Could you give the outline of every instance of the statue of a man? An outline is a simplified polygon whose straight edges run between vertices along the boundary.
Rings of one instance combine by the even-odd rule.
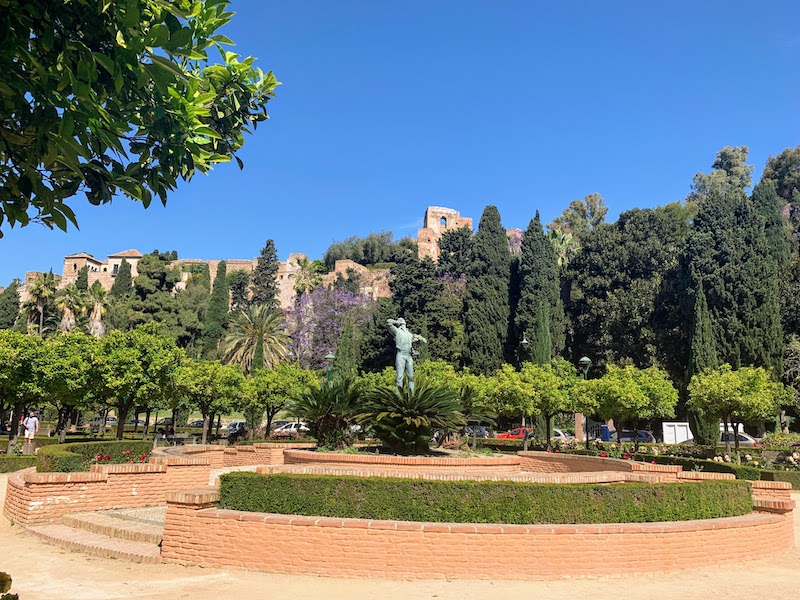
[[[398,319],[388,319],[387,324],[394,337],[397,351],[396,356],[396,386],[401,389],[403,385],[403,376],[406,375],[408,382],[409,388],[413,393],[414,389],[414,371],[412,353],[412,344],[416,341],[428,342],[425,338],[417,334],[413,334],[407,330],[405,321],[402,317]]]

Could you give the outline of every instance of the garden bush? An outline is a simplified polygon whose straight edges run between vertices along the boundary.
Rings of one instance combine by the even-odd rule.
[[[220,508],[256,512],[332,517],[434,522],[535,524],[558,523],[612,523],[678,521],[732,516],[746,514],[752,511],[751,491],[748,483],[736,481],[714,481],[689,483],[651,484],[628,483],[607,485],[545,484],[511,482],[425,481],[395,478],[370,478],[283,474],[265,475],[246,472],[224,474],[221,478]]]
[[[794,490],[800,489],[800,471],[776,470],[760,470],[761,480],[772,481],[782,481],[791,483]]]
[[[152,447],[152,442],[137,440],[110,441],[79,443],[70,443],[59,445],[51,445],[43,448],[36,454],[36,464],[38,472],[63,472],[88,471],[90,466],[95,463],[108,464],[119,464],[133,462],[146,462]]]
[[[32,455],[0,455],[0,473],[8,473],[36,465],[36,457]]]

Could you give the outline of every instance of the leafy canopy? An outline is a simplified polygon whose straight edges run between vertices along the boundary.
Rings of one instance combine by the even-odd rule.
[[[232,160],[243,144],[243,133],[267,118],[266,105],[278,83],[273,74],[256,69],[252,56],[241,61],[238,55],[222,49],[232,41],[216,32],[230,21],[233,13],[227,11],[228,0],[41,0],[6,0],[0,4],[4,43],[0,63],[0,223],[27,225],[31,220],[64,230],[77,219],[66,201],[81,190],[93,205],[108,203],[119,192],[148,206],[156,196],[165,204],[178,179],[189,180],[196,172],[205,173],[218,163]],[[207,51],[218,48],[222,61],[211,63]]]

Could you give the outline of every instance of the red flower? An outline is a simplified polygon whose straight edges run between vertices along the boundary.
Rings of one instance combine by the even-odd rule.
[[[606,452],[601,452],[599,456],[602,457],[606,457],[608,456]]]
[[[654,459],[652,462],[651,460],[651,464],[656,464],[656,462]]]
[[[555,452],[557,453],[561,453],[561,450],[560,449],[556,449]]]
[[[131,449],[130,451],[129,449],[124,451],[124,455],[129,456],[131,453]]]
[[[99,452],[96,456],[96,461],[98,462],[102,460],[103,460],[103,455],[100,453]]]
[[[111,459],[110,455],[105,455],[104,460],[109,461]]]

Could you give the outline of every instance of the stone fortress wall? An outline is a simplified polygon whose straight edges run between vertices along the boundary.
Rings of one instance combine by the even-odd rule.
[[[106,290],[110,290],[123,259],[131,265],[131,273],[134,278],[137,274],[137,264],[143,254],[137,250],[132,249],[110,255],[105,259],[99,259],[88,253],[82,252],[64,257],[62,275],[54,275],[58,290],[76,282],[79,272],[85,265],[88,269],[89,285],[99,282]],[[417,243],[419,258],[429,257],[437,262],[439,255],[438,241],[446,231],[463,227],[472,228],[472,218],[462,217],[458,211],[443,207],[431,206],[426,209],[423,225],[418,231]],[[350,260],[340,260],[335,263],[334,271],[323,276],[323,285],[332,286],[338,275],[348,277],[348,270],[355,270],[360,276],[360,291],[374,299],[391,297],[389,270],[369,268]],[[281,309],[288,310],[293,306],[296,295],[294,288],[295,275],[301,270],[300,262],[309,258],[303,253],[291,253],[286,261],[281,262],[276,277],[278,284],[278,296]],[[213,283],[221,259],[206,260],[194,259],[177,259],[171,266],[186,266],[208,264],[210,276]],[[228,273],[239,270],[252,274],[257,263],[257,258],[249,259],[226,259]],[[21,303],[27,301],[29,297],[27,290],[31,282],[40,272],[28,271],[19,289]],[[182,279],[176,287],[182,290],[190,274],[184,271]]]

